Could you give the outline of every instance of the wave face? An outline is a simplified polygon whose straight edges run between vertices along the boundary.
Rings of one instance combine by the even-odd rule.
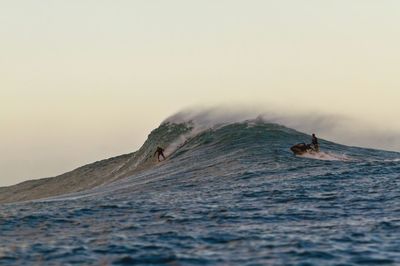
[[[136,152],[115,157],[83,166],[72,171],[55,177],[27,181],[13,186],[0,188],[0,203],[6,203],[31,200],[54,196],[86,190],[95,187],[107,184],[119,179],[126,177],[153,167],[156,163],[153,159],[153,153],[158,145],[164,146],[174,141],[178,140],[186,133],[192,130],[191,126],[185,123],[177,124],[166,123],[151,132],[143,146]]]
[[[193,122],[184,124],[165,123],[151,135],[143,148],[112,170],[127,173],[141,166],[141,170],[123,178],[115,178],[101,186],[66,195],[28,202],[0,205],[0,264],[11,265],[41,264],[138,265],[370,265],[400,263],[400,162],[398,153],[349,147],[322,140],[320,144],[323,154],[295,157],[289,150],[290,145],[309,140],[309,136],[286,127],[256,120],[197,129]],[[157,165],[151,157],[157,144],[167,147],[168,160]]]

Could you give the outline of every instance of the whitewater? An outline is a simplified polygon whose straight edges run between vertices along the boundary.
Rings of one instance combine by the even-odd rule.
[[[226,121],[217,125],[198,126],[195,121],[181,121],[170,119],[152,132],[143,147],[136,153],[91,165],[90,169],[100,176],[100,171],[108,171],[101,183],[95,183],[87,170],[82,178],[88,180],[86,189],[75,189],[79,182],[71,186],[70,193],[41,198],[36,193],[45,189],[47,183],[39,183],[43,188],[32,194],[30,188],[23,193],[24,201],[0,204],[0,265],[273,265],[400,265],[400,153],[346,146],[324,140],[320,141],[322,153],[295,157],[289,148],[296,143],[308,141],[310,136],[287,127],[259,119],[238,122]],[[152,156],[157,145],[166,146],[167,160],[158,164]],[[14,187],[13,194],[18,195],[21,189]]]

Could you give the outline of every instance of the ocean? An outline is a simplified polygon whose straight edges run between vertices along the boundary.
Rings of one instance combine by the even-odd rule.
[[[294,156],[290,150],[291,145],[310,140],[310,136],[280,125],[257,120],[223,124],[196,131],[190,123],[164,123],[150,135],[143,153],[137,160],[154,160],[152,156],[157,145],[165,145],[168,157],[166,161],[155,163],[132,175],[88,190],[42,199],[0,205],[0,265],[378,265],[400,265],[400,153],[346,146],[320,139],[321,154]],[[169,136],[175,136],[172,144]]]

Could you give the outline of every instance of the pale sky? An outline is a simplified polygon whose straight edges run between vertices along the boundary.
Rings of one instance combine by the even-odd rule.
[[[294,106],[353,117],[390,132],[400,132],[400,15],[400,0],[338,0],[332,1],[310,0],[203,0],[199,1],[183,0],[90,0],[0,0],[0,186],[12,184],[25,180],[56,175],[90,162],[137,150],[150,132],[166,117],[183,108],[193,105],[213,105],[239,103],[260,105],[271,103],[282,105],[289,109]],[[400,145],[381,144],[378,140],[370,146],[400,151]]]

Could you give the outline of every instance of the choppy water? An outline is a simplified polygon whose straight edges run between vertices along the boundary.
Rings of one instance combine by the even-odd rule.
[[[213,131],[207,131],[197,136],[175,152],[169,160],[145,172],[96,189],[53,199],[6,205],[0,205],[0,265],[66,265],[70,264],[101,265],[395,265],[400,263],[400,154],[381,151],[353,148],[322,141],[321,147],[331,158],[305,158],[293,156],[289,150],[290,145],[309,139],[305,135],[280,126],[262,123],[254,124],[241,123],[229,125]]]

